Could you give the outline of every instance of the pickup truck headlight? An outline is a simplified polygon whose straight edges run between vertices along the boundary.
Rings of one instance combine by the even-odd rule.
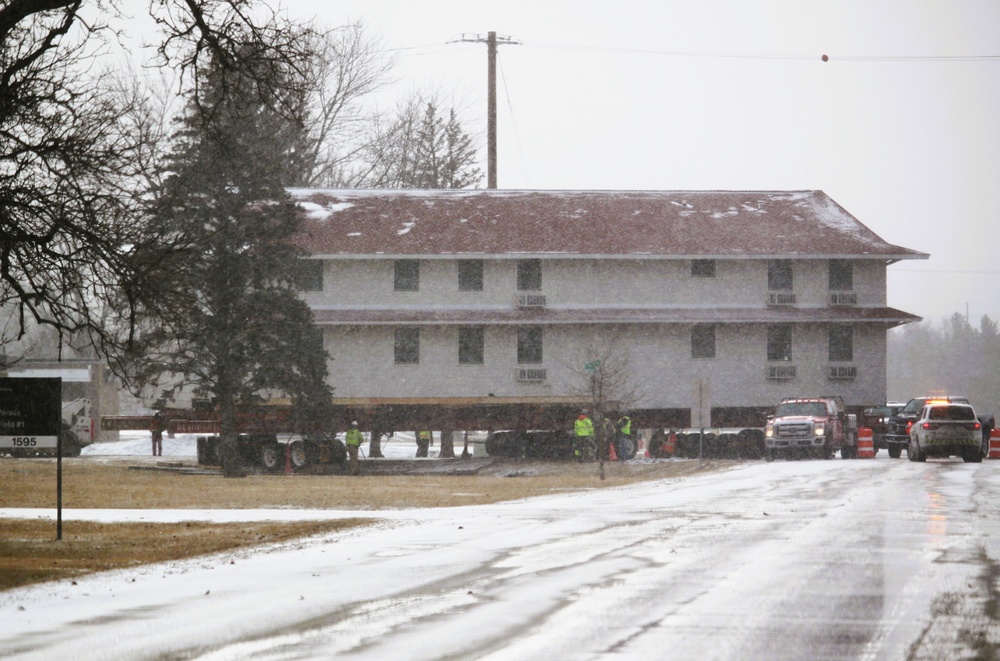
[[[765,428],[765,437],[768,438],[773,438],[774,434],[773,425],[768,424]]]
[[[814,435],[817,436],[821,436],[825,435],[825,426],[821,424],[819,424],[814,427]]]

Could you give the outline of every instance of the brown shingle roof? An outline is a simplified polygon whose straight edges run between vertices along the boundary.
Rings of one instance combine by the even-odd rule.
[[[291,189],[307,218],[300,245],[316,256],[541,255],[632,257],[653,256],[759,257],[766,256],[867,256],[889,259],[920,259],[928,255],[885,242],[821,191],[515,191],[493,190],[387,191],[323,191]]]

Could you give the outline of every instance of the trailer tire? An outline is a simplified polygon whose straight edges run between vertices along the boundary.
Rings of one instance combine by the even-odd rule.
[[[218,452],[220,442],[218,436],[209,436],[207,437],[198,437],[197,442],[197,460],[199,465],[203,465],[220,466],[219,450]]]
[[[524,456],[525,444],[524,438],[519,432],[511,431],[505,431],[503,432],[493,432],[487,438],[485,444],[486,452],[490,456],[509,458],[520,458]]]
[[[260,462],[265,471],[270,472],[275,472],[279,471],[284,463],[285,450],[283,446],[277,443],[263,443],[260,449]]]
[[[290,461],[291,465],[294,470],[299,470],[303,469],[309,465],[309,458],[307,450],[303,441],[293,441],[288,450],[290,454]]]
[[[335,438],[329,443],[329,447],[332,463],[339,465],[343,468],[346,468],[348,458],[346,446],[343,442]]]
[[[682,458],[698,458],[698,448],[697,435],[689,435],[685,433],[676,433],[677,440],[675,453]]]
[[[737,433],[736,437],[739,448],[739,454],[742,458],[751,459],[758,459],[764,456],[766,451],[765,446],[764,433],[756,429],[743,429]]]
[[[638,449],[637,442],[635,438],[629,435],[623,435],[619,437],[617,445],[617,452],[619,460],[631,460],[636,456]]]

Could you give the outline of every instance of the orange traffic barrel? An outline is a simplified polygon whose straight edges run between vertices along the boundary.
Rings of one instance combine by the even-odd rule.
[[[989,442],[988,459],[1000,459],[1000,428],[995,428],[991,430]]]
[[[859,428],[857,440],[857,458],[875,458],[873,436],[873,430],[869,428]]]

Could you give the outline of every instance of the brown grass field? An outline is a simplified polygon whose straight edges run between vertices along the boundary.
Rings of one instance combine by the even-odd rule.
[[[364,516],[366,510],[486,504],[554,493],[615,487],[652,479],[677,478],[722,467],[728,462],[707,462],[699,469],[699,461],[609,462],[604,464],[605,479],[600,478],[598,464],[497,460],[476,474],[392,475],[253,475],[243,478],[224,478],[217,474],[193,474],[164,470],[166,462],[150,462],[150,458],[81,457],[62,461],[62,505],[64,513],[71,509],[227,509],[294,508],[358,510],[358,519],[318,522],[239,523],[225,524],[187,522],[174,524],[144,523],[112,524],[63,520],[62,539],[57,541],[55,520],[0,518],[0,590],[104,570],[184,558],[315,535],[368,523]],[[55,460],[0,457],[0,508],[52,508],[55,515],[57,474]],[[194,466],[192,460],[169,463]]]

